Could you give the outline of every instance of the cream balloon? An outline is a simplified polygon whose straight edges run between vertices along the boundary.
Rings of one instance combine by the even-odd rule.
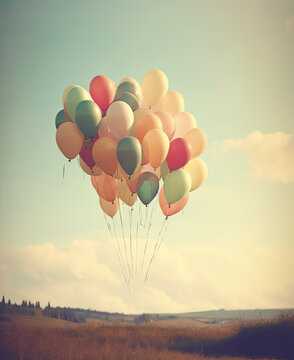
[[[160,70],[156,69],[157,70],[152,70],[146,73],[143,78],[141,86],[142,94],[149,106],[152,106],[158,103],[160,100],[166,93],[168,89],[168,79],[166,75]]]
[[[198,156],[203,152],[206,147],[207,143],[207,137],[204,131],[198,128],[195,128],[190,130],[186,133],[184,137],[187,141],[191,149],[191,157],[192,159]]]
[[[181,138],[185,136],[190,130],[196,128],[197,124],[195,119],[193,115],[187,112],[180,112],[174,117],[175,127],[175,131],[173,139],[177,138]]]
[[[173,116],[174,116],[180,112],[184,112],[184,106],[185,106],[183,97],[182,96],[179,92],[175,91],[168,91],[163,99],[163,111],[165,111],[169,113]]]
[[[195,159],[190,160],[187,165],[185,165],[184,169],[190,174],[192,182],[191,185],[190,192],[200,187],[205,181],[208,175],[208,169],[206,164],[202,159],[198,158],[193,158]]]
[[[99,199],[100,206],[104,213],[110,217],[113,218],[116,214],[118,210],[119,207],[118,202],[118,198],[117,198],[112,202],[107,201],[101,197]]]
[[[84,139],[83,135],[75,123],[71,122],[63,122],[58,128],[56,134],[56,141],[59,148],[62,153],[66,157],[70,160],[76,157],[79,153],[82,148]]]
[[[96,165],[91,169],[82,159],[83,158],[79,157],[79,163],[82,170],[89,175],[93,175],[98,176],[102,174],[102,170]]]
[[[156,104],[153,106],[149,106],[147,102],[143,97],[140,103],[140,109],[144,109],[148,110],[153,113],[155,113],[163,110],[163,103],[161,99],[157,104]]]
[[[109,107],[107,113],[107,124],[110,134],[118,141],[127,136],[128,136],[134,121],[134,117],[133,112],[130,106],[126,103],[122,101],[114,101]]]

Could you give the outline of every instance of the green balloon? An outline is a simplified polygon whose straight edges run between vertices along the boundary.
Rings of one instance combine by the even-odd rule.
[[[147,205],[154,199],[158,192],[159,188],[159,181],[157,177],[154,173],[149,172],[145,172],[141,174],[140,174],[137,181],[136,188],[137,194],[143,204]]]
[[[164,186],[164,194],[168,203],[168,204],[172,204],[180,200],[190,191],[191,185],[191,177],[189,173],[185,170],[181,168],[179,169],[171,172],[167,174],[165,178],[163,188]]]
[[[132,136],[128,136],[120,140],[117,147],[117,158],[119,163],[123,169],[128,175],[132,175],[139,167],[141,163],[142,159],[142,148],[140,143],[138,139]]]
[[[100,124],[102,118],[102,114],[100,109],[98,105],[92,101],[88,100],[84,100],[79,103],[76,108],[74,120],[81,132],[87,137],[93,138],[97,134]]]
[[[66,116],[64,112],[64,110],[60,110],[57,114],[55,120],[55,125],[57,130],[58,128],[62,123],[67,122],[69,121]]]
[[[137,101],[140,97],[140,94],[138,89],[136,85],[135,84],[131,82],[126,81],[124,82],[123,82],[117,87],[115,97],[119,97],[121,94],[126,92],[131,93],[137,98]]]
[[[160,173],[163,180],[165,180],[166,175],[169,173],[170,173],[170,169],[169,169],[167,164],[165,160],[161,165],[160,168]]]
[[[75,114],[76,108],[79,103],[84,100],[92,100],[90,94],[83,88],[79,86],[76,86],[69,90],[67,94],[65,101],[65,108],[71,120],[74,121]]]
[[[115,97],[114,101],[123,101],[125,102],[132,108],[133,112],[139,108],[139,104],[137,99],[135,95],[131,93],[127,92],[125,92],[121,94],[120,95]]]

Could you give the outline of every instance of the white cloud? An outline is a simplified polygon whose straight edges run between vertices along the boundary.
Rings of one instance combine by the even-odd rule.
[[[39,300],[44,307],[49,300],[53,305],[76,306],[94,309],[130,313],[153,312],[177,312],[218,308],[293,307],[294,281],[292,275],[294,270],[291,251],[277,250],[263,246],[245,247],[246,241],[233,247],[220,240],[219,245],[207,243],[181,242],[162,246],[150,274],[150,280],[144,285],[138,285],[135,298],[130,297],[122,278],[111,239],[104,242],[83,240],[75,241],[66,246],[57,246],[50,243],[26,246],[18,248],[2,244],[0,251],[0,266],[1,290],[7,298],[19,302],[23,299],[35,301]]]
[[[242,149],[246,154],[248,163],[253,170],[255,176],[266,178],[272,181],[279,181],[285,183],[294,182],[294,136],[291,134],[287,134],[283,132],[269,133],[265,134],[258,131],[249,134],[243,139],[227,139],[222,144],[222,150],[226,152],[235,149]]]

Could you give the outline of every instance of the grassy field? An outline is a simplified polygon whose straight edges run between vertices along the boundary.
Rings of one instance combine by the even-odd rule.
[[[294,359],[294,318],[270,320],[238,322],[229,327],[177,327],[173,326],[165,327],[161,324],[136,325],[106,324],[95,322],[83,324],[75,324],[56,319],[44,319],[40,317],[19,316],[11,318],[11,321],[0,321],[0,359],[43,360],[73,360],[90,359],[101,360],[171,360],[238,359]]]

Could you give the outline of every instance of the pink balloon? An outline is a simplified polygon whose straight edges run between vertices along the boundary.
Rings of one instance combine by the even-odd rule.
[[[94,141],[95,138],[93,138],[93,142],[90,138],[85,138],[84,141],[82,148],[79,154],[79,155],[82,159],[87,165],[87,166],[91,168],[95,166],[96,164],[92,156],[92,150],[94,143],[97,139]],[[94,136],[97,137],[97,136],[98,135]]]
[[[117,138],[116,138],[110,130],[108,123],[108,119],[106,115],[105,117],[102,118],[101,124],[99,129],[98,132],[100,138],[104,137],[108,137],[112,139],[116,142],[118,142]]]
[[[95,103],[99,106],[101,110],[106,111],[111,103],[113,102],[115,95],[115,85],[114,81],[107,77],[102,75],[93,78],[91,81],[89,89],[90,94]]]
[[[175,132],[175,123],[173,118],[169,113],[161,111],[159,111],[155,113],[160,119],[162,123],[163,129],[164,133],[165,132],[171,142]]]
[[[167,165],[170,170],[176,170],[184,166],[188,163],[191,158],[191,150],[187,141],[183,138],[177,138],[172,141],[171,140],[169,151],[166,160]]]

